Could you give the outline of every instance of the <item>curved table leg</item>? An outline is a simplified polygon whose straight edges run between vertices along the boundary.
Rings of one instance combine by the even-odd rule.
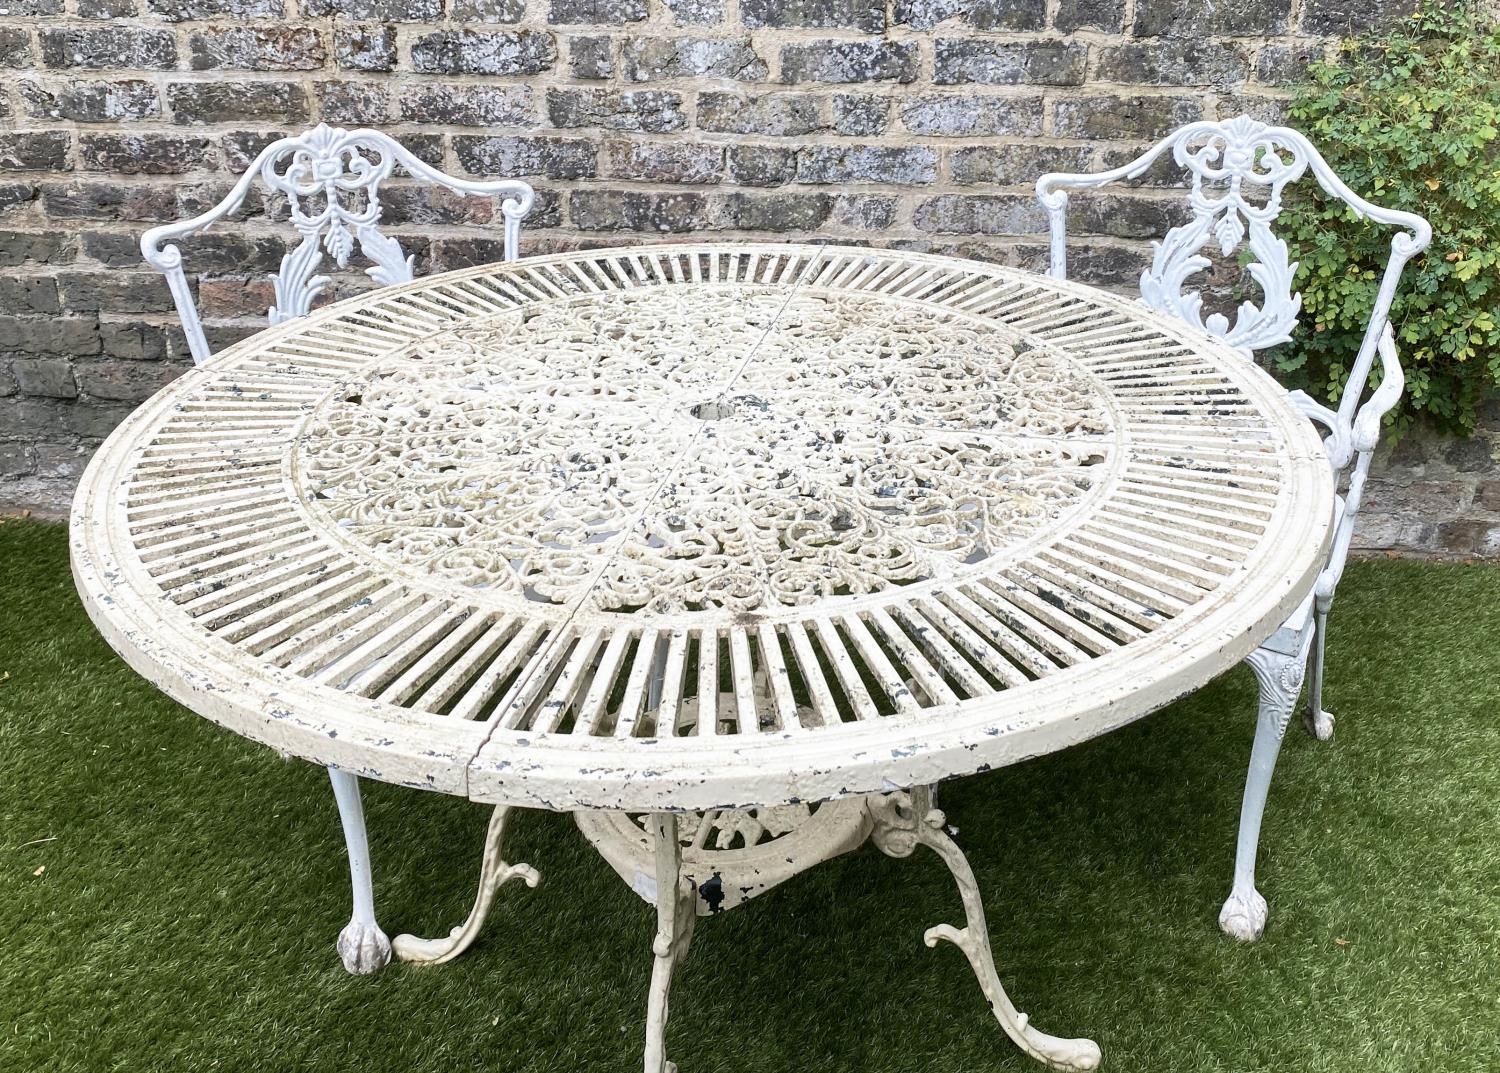
[[[1101,1049],[1092,1040],[1055,1037],[1030,1027],[1028,1015],[1017,1010],[1003,988],[994,963],[982,902],[973,872],[961,850],[944,831],[946,820],[943,813],[931,807],[930,793],[924,788],[868,799],[875,824],[871,837],[879,849],[891,857],[903,858],[911,855],[917,844],[926,845],[942,858],[957,882],[966,913],[966,926],[960,930],[944,923],[928,929],[923,938],[928,947],[935,947],[939,940],[948,940],[965,953],[995,1016],[1008,1036],[1026,1053],[1054,1068],[1072,1071],[1095,1070],[1101,1059]]]
[[[690,882],[681,876],[681,847],[678,840],[677,819],[674,814],[653,814],[649,820],[654,843],[657,925],[653,946],[654,961],[649,993],[643,1073],[676,1073],[676,1065],[665,1059],[665,1030],[668,1017],[669,995],[672,975],[678,963],[685,958],[696,921],[695,893]]]
[[[539,872],[527,864],[508,865],[501,855],[512,808],[501,804],[495,808],[488,825],[481,868],[480,884],[474,905],[464,923],[454,928],[446,938],[428,939],[409,934],[397,935],[393,944],[395,955],[402,961],[427,964],[443,963],[458,957],[474,942],[490,910],[498,889],[511,879],[521,879],[532,889],[540,882]]]
[[[338,937],[337,948],[345,969],[352,974],[373,974],[390,962],[391,944],[376,922],[373,900],[372,875],[366,830],[358,780],[355,775],[329,767],[329,774],[338,806],[350,863],[353,907],[351,920]]]
[[[1219,915],[1219,926],[1226,934],[1246,942],[1260,938],[1268,916],[1267,904],[1255,886],[1255,869],[1260,829],[1272,776],[1290,715],[1300,692],[1309,646],[1304,642],[1300,654],[1290,655],[1261,648],[1246,658],[1258,681],[1259,705],[1256,730],[1242,803],[1232,890]]]

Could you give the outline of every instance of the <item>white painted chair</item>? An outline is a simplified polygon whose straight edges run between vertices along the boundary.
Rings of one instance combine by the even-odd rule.
[[[1291,286],[1297,265],[1289,262],[1287,246],[1272,233],[1285,187],[1309,171],[1325,192],[1345,202],[1357,216],[1398,228],[1372,313],[1336,411],[1297,391],[1289,396],[1300,411],[1328,430],[1324,445],[1343,492],[1331,506],[1335,520],[1333,546],[1312,593],[1277,632],[1247,659],[1259,685],[1259,715],[1241,813],[1233,888],[1219,915],[1220,928],[1237,939],[1254,940],[1264,931],[1267,904],[1256,888],[1254,873],[1260,826],[1273,769],[1312,654],[1305,723],[1309,731],[1324,741],[1332,735],[1333,717],[1321,708],[1326,619],[1345,564],[1372,454],[1379,441],[1382,417],[1396,404],[1405,383],[1387,316],[1406,261],[1429,246],[1432,228],[1421,216],[1374,206],[1347,188],[1303,135],[1241,116],[1222,122],[1199,122],[1183,127],[1120,168],[1093,174],[1045,174],[1035,188],[1050,221],[1050,276],[1066,279],[1066,217],[1070,190],[1092,189],[1141,175],[1167,153],[1190,174],[1191,221],[1173,228],[1153,246],[1155,256],[1140,280],[1141,301],[1224,340],[1252,359],[1255,351],[1290,340],[1302,302]],[[1203,315],[1201,292],[1183,287],[1212,262],[1201,252],[1212,242],[1226,258],[1245,244],[1254,258],[1247,271],[1263,292],[1261,306],[1244,300],[1232,323],[1222,314]],[[1382,360],[1378,385],[1366,399],[1376,355]]]
[[[534,189],[522,180],[469,181],[453,177],[421,161],[390,136],[368,128],[349,131],[321,124],[301,135],[279,139],[264,147],[223,201],[193,219],[154,228],[142,235],[141,248],[146,261],[166,277],[196,365],[212,358],[180,250],[172,240],[198,233],[239,209],[256,178],[287,197],[290,222],[302,239],[282,258],[279,272],[271,274],[275,303],[267,311],[271,326],[305,315],[331,280],[315,273],[326,254],[343,269],[356,249],[373,264],[365,272],[380,285],[396,285],[413,280],[414,258],[406,254],[396,239],[382,233],[379,187],[398,165],[412,176],[466,196],[501,197],[505,261],[517,260],[521,221],[534,205]],[[354,910],[336,945],[346,969],[354,973],[372,973],[389,962],[392,945],[376,921],[367,837],[357,776],[329,767],[349,854]],[[412,959],[435,960],[444,951]]]

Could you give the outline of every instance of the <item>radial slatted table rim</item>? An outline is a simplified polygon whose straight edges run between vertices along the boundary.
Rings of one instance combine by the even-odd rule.
[[[1195,689],[1254,650],[1305,597],[1328,549],[1334,487],[1316,432],[1262,369],[1172,319],[1090,288],[960,259],[838,247],[686,245],[578,252],[450,273],[349,300],[244,340],[160,392],[121,425],[93,458],[73,506],[72,569],[91,618],[131,666],[198,714],[280,750],[370,777],[498,802],[547,809],[690,810],[812,802],[936,782],[1056,750],[1111,730]]]

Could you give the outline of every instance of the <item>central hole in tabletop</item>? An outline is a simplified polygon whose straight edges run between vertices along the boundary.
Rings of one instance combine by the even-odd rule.
[[[743,414],[747,411],[754,410],[766,411],[770,406],[764,399],[751,395],[742,395],[730,398],[709,400],[698,403],[688,408],[688,413],[693,417],[703,421],[717,421]]]

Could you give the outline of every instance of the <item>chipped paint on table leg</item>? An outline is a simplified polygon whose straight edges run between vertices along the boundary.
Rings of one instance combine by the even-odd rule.
[[[1259,688],[1259,707],[1256,731],[1242,805],[1232,892],[1221,909],[1219,924],[1224,933],[1243,941],[1255,941],[1262,934],[1268,915],[1267,903],[1255,886],[1255,868],[1260,829],[1269,788],[1285,731],[1302,686],[1309,645],[1303,642],[1300,653],[1293,656],[1260,648],[1246,660],[1255,674]]]
[[[643,1073],[676,1073],[676,1065],[665,1059],[665,1029],[667,1024],[671,977],[678,963],[685,958],[696,920],[695,893],[691,882],[681,876],[682,849],[678,839],[677,818],[673,813],[651,814],[650,825],[655,854],[657,929],[653,944],[654,962],[649,994]]]
[[[368,974],[376,972],[388,964],[391,956],[391,943],[376,921],[373,898],[372,874],[365,823],[357,776],[329,767],[329,773],[338,806],[350,863],[353,908],[351,920],[338,936],[337,948],[345,969],[352,974]]]
[[[426,939],[410,934],[401,934],[395,938],[393,946],[396,957],[402,961],[427,964],[440,964],[457,958],[474,942],[488,916],[498,889],[510,880],[521,879],[532,889],[540,882],[540,874],[528,864],[508,864],[502,857],[503,845],[513,808],[502,805],[494,809],[488,826],[481,869],[479,890],[474,904],[465,922],[454,928],[446,938]]]
[[[1101,1060],[1101,1050],[1093,1040],[1060,1038],[1031,1028],[1028,1015],[1017,1010],[1007,995],[996,970],[977,881],[963,853],[945,831],[946,817],[931,805],[930,793],[926,787],[867,799],[874,821],[872,839],[881,851],[895,858],[910,857],[918,843],[929,847],[944,860],[957,882],[966,913],[966,926],[960,930],[944,923],[928,929],[923,938],[928,948],[943,940],[953,943],[966,955],[994,1014],[1008,1036],[1026,1053],[1056,1069],[1075,1071],[1095,1070]]]

